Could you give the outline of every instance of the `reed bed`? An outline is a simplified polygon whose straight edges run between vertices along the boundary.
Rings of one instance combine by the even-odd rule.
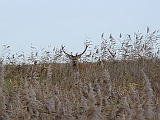
[[[62,50],[56,48],[51,51],[44,50],[41,56],[32,46],[32,51],[30,56],[26,58],[22,52],[15,55],[10,56],[8,46],[4,46],[4,50],[0,62],[0,120],[160,120],[160,114],[160,63],[159,54],[155,46],[160,36],[157,31],[151,32],[151,34],[148,27],[147,29],[147,34],[143,35],[140,33],[135,33],[133,39],[130,35],[126,35],[121,42],[121,47],[117,47],[114,39],[111,34],[106,40],[102,35],[102,42],[100,46],[96,46],[90,53],[83,56],[79,62],[79,70],[75,71],[69,62],[69,60],[63,55]],[[121,34],[119,39],[122,39]]]

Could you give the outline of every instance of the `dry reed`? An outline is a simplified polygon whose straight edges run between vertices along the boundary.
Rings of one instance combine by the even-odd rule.
[[[125,120],[138,120],[153,119],[157,120],[160,119],[160,97],[159,93],[160,83],[160,59],[158,58],[158,54],[154,54],[155,49],[154,45],[160,37],[157,31],[150,33],[148,30],[145,36],[140,33],[135,33],[133,41],[130,35],[126,35],[125,39],[122,41],[122,35],[120,35],[121,44],[120,48],[117,48],[114,37],[111,34],[108,39],[105,39],[103,33],[102,42],[100,48],[98,46],[88,55],[82,57],[79,69],[79,71],[74,71],[66,59],[62,54],[62,50],[56,49],[56,48],[52,51],[42,51],[42,55],[38,54],[36,49],[33,46],[31,54],[26,60],[23,54],[15,56],[8,56],[5,59],[5,54],[2,55],[3,60],[0,60],[0,119],[5,120],[42,120],[46,119],[51,120]],[[88,63],[85,63],[87,59]]]

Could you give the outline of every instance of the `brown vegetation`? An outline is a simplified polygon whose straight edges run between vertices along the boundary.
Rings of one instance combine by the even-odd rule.
[[[109,39],[102,38],[101,48],[95,47],[96,49],[90,55],[82,56],[79,62],[79,71],[74,71],[68,60],[64,56],[61,50],[56,49],[52,52],[47,51],[41,56],[34,52],[34,48],[30,56],[26,60],[23,54],[12,57],[3,55],[0,64],[0,119],[5,120],[80,120],[156,120],[160,119],[160,61],[154,47],[151,43],[155,44],[156,43],[155,39],[159,40],[158,32],[149,33],[147,28],[147,33],[144,38],[143,35],[139,33],[135,34],[134,44],[131,44],[131,38],[127,36],[123,41],[122,45],[119,49],[115,47],[115,41],[111,35],[110,35]]]

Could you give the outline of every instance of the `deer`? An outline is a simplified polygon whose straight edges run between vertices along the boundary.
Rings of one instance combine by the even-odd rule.
[[[84,51],[80,54],[76,53],[76,55],[68,54],[67,51],[66,53],[64,48],[66,47],[62,45],[61,48],[62,46],[62,50],[65,54],[71,61],[73,69],[74,70],[79,71],[78,60],[78,59],[82,58],[81,57],[86,51],[89,45],[86,45]]]

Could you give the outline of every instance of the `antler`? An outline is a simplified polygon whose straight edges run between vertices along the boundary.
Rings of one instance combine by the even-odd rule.
[[[76,57],[78,59],[85,53],[89,45],[86,45],[85,50],[80,54],[76,54],[76,56],[74,56],[65,52],[64,47],[66,46],[60,46],[62,47],[62,51],[71,59],[75,58]]]
[[[81,54],[77,55],[75,55],[79,58],[85,53],[89,45],[86,45],[85,49]]]
[[[73,56],[73,55],[66,53],[64,49],[65,46],[62,45],[61,48],[62,46],[62,50],[71,60]]]
[[[72,64],[75,70],[78,69],[78,59],[86,52],[87,48],[89,45],[86,45],[85,50],[80,54],[76,54],[75,56],[71,54],[66,53],[64,49],[65,46],[62,46],[62,50],[67,56],[71,61],[72,59]]]

